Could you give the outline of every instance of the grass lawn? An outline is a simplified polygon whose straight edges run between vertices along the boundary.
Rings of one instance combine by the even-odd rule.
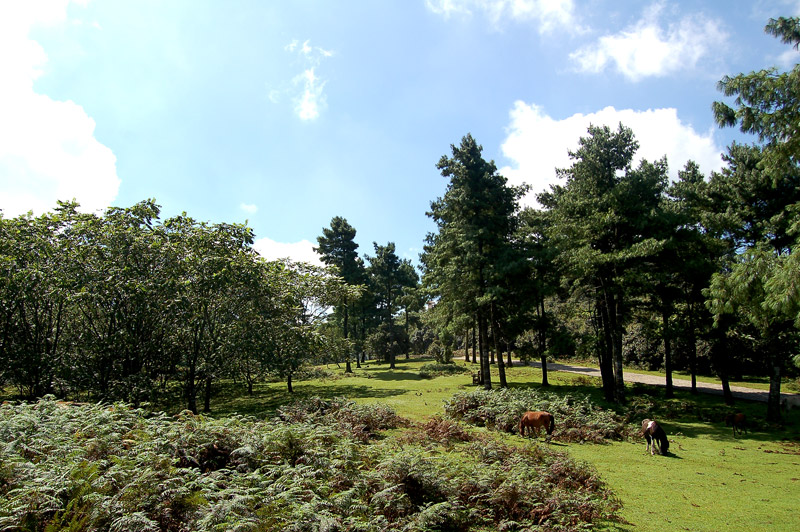
[[[694,396],[679,392],[672,402],[671,418],[659,419],[671,441],[671,457],[645,455],[645,440],[611,443],[604,445],[552,443],[577,459],[591,463],[623,502],[622,516],[627,523],[609,523],[606,530],[644,532],[670,530],[712,531],[798,530],[797,502],[800,497],[800,411],[791,411],[784,428],[771,426],[764,421],[765,404],[739,402],[736,408],[745,412],[755,427],[744,437],[734,439],[731,430],[720,421],[727,409],[716,396]],[[391,406],[402,416],[419,422],[443,412],[443,402],[457,392],[476,389],[471,383],[472,365],[457,359],[456,364],[470,371],[461,375],[424,379],[417,373],[424,360],[399,360],[394,371],[384,364],[369,363],[345,377],[343,368],[329,367],[331,378],[294,382],[294,397],[320,396],[325,397],[345,396],[360,402],[380,402]],[[292,400],[283,383],[258,385],[250,397],[231,384],[222,388],[212,404],[214,417],[238,413],[270,418],[280,405]],[[551,390],[557,393],[575,393],[591,396],[597,403],[612,408],[603,402],[601,390],[590,380],[559,372],[550,372]],[[508,370],[510,387],[540,386],[541,372],[534,368],[517,366]],[[667,402],[660,389],[637,385],[629,391],[650,401]],[[507,435],[511,442],[518,436]]]

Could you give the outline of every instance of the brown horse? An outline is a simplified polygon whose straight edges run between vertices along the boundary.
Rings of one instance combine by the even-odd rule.
[[[551,439],[555,424],[553,414],[545,411],[528,411],[523,414],[519,422],[519,433],[522,437],[526,437],[526,432],[530,435],[531,431],[538,439],[539,429],[544,427],[547,435],[545,440]]]
[[[646,452],[650,451],[651,457],[654,453],[654,451],[657,445],[659,449],[659,454],[664,455],[668,454],[669,442],[665,432],[655,420],[644,419],[642,423],[642,432],[647,442]]]
[[[725,418],[726,426],[733,426],[733,434],[735,438],[737,434],[737,430],[740,435],[747,432],[746,423],[746,418],[743,413],[739,412],[734,414],[728,414]]]

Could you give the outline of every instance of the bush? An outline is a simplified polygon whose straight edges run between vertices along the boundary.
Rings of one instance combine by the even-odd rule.
[[[568,442],[586,442],[601,443],[609,439],[627,439],[635,434],[635,428],[627,425],[624,418],[594,405],[588,397],[562,396],[533,389],[521,390],[500,389],[502,390],[480,390],[455,394],[445,405],[445,412],[452,418],[504,432],[516,432],[521,415],[528,410],[546,410],[555,416],[555,428],[553,439]]]
[[[421,367],[418,374],[423,378],[429,379],[441,376],[447,376],[466,373],[470,373],[470,370],[463,366],[459,366],[451,362],[452,363],[444,363],[426,364]]]
[[[439,339],[435,339],[428,347],[426,354],[434,358],[438,364],[448,364],[452,363],[453,354],[452,347],[448,344],[444,344]]]

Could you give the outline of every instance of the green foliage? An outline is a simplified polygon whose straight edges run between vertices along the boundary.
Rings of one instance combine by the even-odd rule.
[[[242,377],[251,389],[254,381],[271,371],[285,379],[318,355],[343,349],[342,345],[320,331],[327,308],[358,293],[328,271],[307,265],[264,261],[254,252],[252,230],[244,225],[200,223],[184,214],[159,222],[159,206],[151,199],[127,208],[109,208],[104,214],[79,214],[76,203],[60,203],[54,213],[0,220],[0,379],[13,385],[29,400],[48,393],[107,401],[124,400],[135,405],[162,400],[174,381],[180,384],[187,408],[198,412],[197,397],[203,392],[207,411],[213,384],[225,377]]]
[[[491,388],[488,352],[488,326],[496,327],[499,313],[493,311],[508,285],[509,268],[522,262],[512,246],[512,237],[518,222],[519,200],[527,190],[527,186],[517,187],[508,186],[506,178],[498,174],[495,162],[483,159],[482,148],[469,133],[463,137],[459,146],[451,145],[452,157],[442,156],[437,167],[449,181],[445,194],[431,203],[428,215],[437,224],[437,232],[427,234],[424,252],[420,258],[424,268],[423,280],[426,287],[437,300],[433,312],[438,315],[437,323],[442,330],[455,323],[463,331],[464,321],[475,321],[484,346],[481,356],[485,387]],[[505,377],[501,368],[501,385],[505,384]]]
[[[607,440],[628,439],[636,429],[627,425],[625,419],[612,412],[598,407],[587,397],[576,397],[572,395],[559,395],[532,389],[515,390],[505,389],[494,392],[482,390],[455,394],[445,405],[446,414],[455,419],[505,432],[516,432],[522,413],[531,410],[543,410],[552,413],[555,418],[554,440],[568,442],[580,442],[603,443]]]
[[[434,358],[440,366],[452,363],[453,353],[452,347],[449,343],[443,342],[436,338],[428,347],[426,354]]]
[[[470,370],[464,366],[460,366],[451,362],[439,362],[432,364],[425,364],[419,368],[419,375],[424,378],[434,378],[438,376],[443,376],[456,375],[470,372]]]
[[[562,454],[536,448],[516,449],[485,438],[478,443],[450,428],[447,448],[408,440],[399,448],[394,440],[361,439],[355,432],[394,428],[402,421],[387,407],[357,405],[341,398],[327,401],[318,398],[281,410],[283,420],[263,421],[237,417],[216,421],[185,412],[174,418],[146,413],[123,405],[76,405],[47,398],[31,405],[1,405],[0,411],[0,528],[7,530],[328,530],[464,530],[501,527],[523,529],[543,525],[549,530],[571,530],[602,518],[613,518],[620,505],[588,466],[575,463]]]

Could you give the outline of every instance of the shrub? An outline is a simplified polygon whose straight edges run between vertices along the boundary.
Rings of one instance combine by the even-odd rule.
[[[447,376],[471,372],[467,367],[457,365],[451,362],[452,363],[443,363],[425,364],[420,368],[419,373],[420,376],[428,379],[440,376]]]
[[[455,394],[445,405],[446,414],[455,419],[505,432],[516,432],[520,416],[527,410],[546,410],[555,416],[555,428],[553,438],[560,441],[601,443],[609,439],[625,439],[635,434],[635,429],[625,423],[625,419],[593,404],[587,396],[577,397],[570,395],[561,396],[532,389],[520,390],[500,389],[502,390],[480,390]]]

